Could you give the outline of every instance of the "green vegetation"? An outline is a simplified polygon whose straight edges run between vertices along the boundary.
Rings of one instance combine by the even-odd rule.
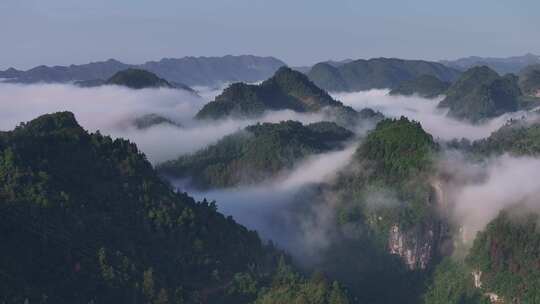
[[[479,232],[464,262],[445,261],[438,266],[433,280],[426,295],[426,304],[439,303],[490,303],[485,294],[492,293],[496,294],[507,303],[538,303],[540,299],[540,275],[538,271],[538,262],[540,258],[540,234],[538,228],[538,215],[534,214],[527,215],[519,210],[522,205],[502,212],[492,221],[488,224],[484,231]],[[479,277],[480,288],[474,288],[472,272],[482,273]]]
[[[176,193],[157,176],[150,164],[133,143],[120,139],[114,140],[98,133],[89,134],[79,126],[72,113],[64,112],[43,116],[19,126],[14,131],[0,133],[0,195],[2,254],[0,258],[0,302],[16,303],[248,303],[273,292],[267,288],[278,269],[279,252],[270,245],[264,245],[255,232],[250,231],[216,211],[216,205],[207,201],[197,202],[184,193]],[[296,275],[290,269],[288,276]]]
[[[148,114],[140,116],[134,119],[133,124],[137,129],[147,129],[154,126],[159,125],[167,125],[177,127],[182,127],[182,125],[181,124],[157,114],[151,113],[153,114]]]
[[[321,63],[314,65],[307,76],[319,87],[325,90],[334,92],[345,91],[357,91],[388,88],[392,89],[396,88],[404,81],[410,81],[423,75],[428,75],[433,76],[443,81],[452,81],[456,79],[460,73],[459,71],[445,66],[439,63],[417,60],[406,60],[391,58],[377,58],[366,60],[357,60],[349,62],[336,66],[326,63]]]
[[[506,299],[518,299],[518,303],[536,303],[540,301],[540,274],[538,270],[538,262],[540,258],[540,234],[538,228],[538,215],[520,215],[512,214],[512,211],[505,211],[489,224],[486,229],[478,234],[467,258],[467,262],[471,269],[482,271],[482,289],[496,293]]]
[[[278,304],[301,303],[309,304],[313,303],[328,304],[348,304],[353,302],[337,281],[331,282],[321,274],[315,273],[311,279],[307,280],[292,271],[289,267],[281,263],[269,289],[270,290],[256,300],[254,304]]]
[[[497,116],[507,112],[516,111],[519,105],[519,99],[521,96],[521,91],[518,85],[518,80],[516,76],[510,74],[500,77],[496,72],[485,66],[471,68],[463,73],[459,79],[447,90],[445,99],[440,102],[439,107],[449,107],[448,115],[460,119],[469,120],[473,122],[477,122],[483,119]]]
[[[382,120],[357,149],[349,170],[341,173],[333,184],[322,188],[322,197],[331,194],[333,211],[336,221],[331,244],[320,255],[319,261],[316,266],[318,270],[323,271],[351,288],[351,293],[363,303],[419,303],[429,268],[436,262],[439,230],[439,221],[432,201],[433,195],[427,178],[432,171],[432,158],[438,147],[431,136],[424,131],[419,123],[404,118]],[[405,264],[405,258],[391,253],[389,247],[391,229],[396,225],[401,230],[402,246],[418,259],[412,264]],[[419,248],[427,244],[429,248],[421,253],[415,248]],[[312,198],[310,205],[318,201]]]
[[[207,104],[197,113],[196,118],[201,119],[218,119],[231,116],[242,117],[254,117],[262,115],[264,111],[271,110],[282,110],[287,109],[299,112],[317,112],[327,107],[339,109],[341,113],[354,119],[358,118],[358,113],[351,108],[345,106],[340,102],[335,100],[327,93],[316,86],[303,74],[286,67],[281,67],[273,76],[259,85],[250,85],[242,83],[237,83],[233,84],[224,90],[222,94],[216,97],[215,100]]]
[[[450,86],[450,82],[440,81],[437,77],[430,75],[422,75],[412,80],[408,80],[401,82],[397,88],[393,89],[388,93],[391,95],[399,95],[410,96],[415,94],[422,97],[427,98],[434,98],[443,94]]]
[[[523,155],[536,156],[540,155],[540,123],[531,123],[524,120],[512,120],[498,130],[494,132],[487,138],[480,140],[474,142],[470,148],[472,151],[481,155],[489,155],[493,154],[497,155],[505,153],[510,153],[516,155]]]
[[[431,158],[433,153],[437,148],[437,144],[433,141],[433,137],[423,130],[419,122],[410,121],[404,116],[397,120],[393,119],[386,119],[378,123],[376,129],[368,135],[365,142],[357,151],[357,157],[366,159],[375,163],[375,174],[390,182],[416,175],[425,170],[431,165]]]
[[[475,288],[472,274],[468,267],[461,262],[452,260],[451,258],[445,258],[441,263],[437,265],[433,278],[424,297],[424,304],[489,304],[490,302],[487,297],[483,296],[481,291]]]
[[[519,84],[522,91],[525,95],[532,96],[540,97],[540,64],[532,65],[527,67],[520,72],[519,77]]]
[[[315,123],[305,126],[298,122],[292,121],[288,121],[275,124],[267,123],[250,126],[239,132],[225,137],[217,143],[191,155],[182,156],[176,160],[167,162],[157,167],[158,171],[164,175],[176,178],[190,178],[193,186],[200,188],[236,186],[241,183],[255,183],[272,176],[284,169],[291,169],[297,161],[310,155],[329,151],[343,146],[344,141],[352,138],[353,133],[331,122],[323,122]]]
[[[152,88],[164,87],[169,88],[174,88],[170,83],[154,74],[145,70],[139,69],[130,68],[125,70],[118,72],[106,81],[105,84],[110,85],[116,85],[125,86],[129,88],[135,89]]]

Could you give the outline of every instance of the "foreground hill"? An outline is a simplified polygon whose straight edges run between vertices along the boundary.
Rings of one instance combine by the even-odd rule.
[[[42,82],[47,83],[81,81],[100,79],[108,79],[116,73],[129,68],[143,69],[154,73],[172,83],[181,83],[191,86],[213,86],[228,82],[234,82],[238,81],[253,82],[263,80],[271,76],[277,69],[285,64],[281,61],[272,57],[261,57],[248,55],[234,56],[228,56],[219,57],[198,57],[166,58],[159,61],[153,61],[135,65],[126,64],[113,59],[102,62],[95,62],[87,64],[64,66],[41,66],[25,71],[19,71],[11,68],[5,71],[0,71],[0,78],[10,78],[11,82],[28,83]]]
[[[319,87],[327,91],[348,91],[346,92],[376,89],[395,88],[400,85],[402,81],[409,81],[423,75],[428,75],[433,76],[443,81],[452,81],[457,78],[460,72],[452,68],[447,67],[439,63],[419,60],[407,60],[391,58],[377,58],[366,60],[357,60],[345,63],[337,66],[326,63],[321,63],[314,65],[307,75]]]
[[[263,244],[256,234],[217,212],[213,203],[195,201],[185,193],[176,193],[156,175],[150,164],[131,142],[85,132],[76,122],[73,114],[65,112],[42,116],[18,127],[14,131],[0,133],[0,231],[2,241],[0,301],[7,303],[245,303],[278,295],[288,304],[309,292],[317,303],[329,303],[333,297],[347,302],[347,296],[337,284],[305,280],[286,265],[283,259],[278,263],[278,251]]]
[[[359,145],[347,170],[340,173],[336,181],[327,186],[322,186],[322,196],[305,202],[310,206],[316,205],[315,209],[324,207],[316,204],[324,198],[330,199],[329,203],[332,207],[330,217],[335,219],[331,227],[331,236],[328,247],[320,254],[317,268],[347,284],[362,303],[420,303],[424,285],[429,272],[437,263],[445,233],[441,228],[441,221],[438,215],[437,199],[429,180],[434,171],[433,161],[439,148],[431,135],[425,132],[420,124],[403,117],[399,119],[386,119],[380,122],[376,126]],[[301,209],[300,214],[310,213]]]
[[[332,150],[342,148],[344,141],[353,138],[353,133],[333,123],[327,122],[315,123],[305,126],[298,122],[288,121],[275,124],[267,123],[250,126],[239,132],[224,138],[215,144],[191,155],[183,156],[173,161],[166,162],[158,167],[158,172],[172,178],[188,178],[194,187],[203,189],[235,186],[241,184],[253,184],[268,178],[285,169],[291,169],[300,160],[307,156]]]
[[[472,247],[466,257],[464,261],[446,260],[437,267],[434,278],[425,297],[425,304],[450,303],[462,303],[469,304],[486,303],[537,303],[540,296],[540,281],[538,277],[538,261],[540,257],[540,235],[538,228],[538,215],[531,214],[527,215],[519,211],[513,210],[507,210],[500,213],[497,218],[490,222],[484,231],[478,233]]]
[[[449,107],[448,115],[457,118],[477,122],[483,119],[498,116],[507,112],[516,111],[519,106],[519,100],[522,94],[518,84],[518,80],[517,76],[510,74],[504,76],[500,76],[490,68],[485,66],[471,68],[463,73],[460,77],[446,92],[446,98],[440,102],[439,107]]]
[[[214,101],[207,104],[197,113],[196,118],[201,119],[218,119],[228,117],[257,117],[269,110],[291,110],[299,112],[315,112],[327,110],[338,116],[351,120],[365,116],[373,116],[377,113],[366,111],[359,113],[335,100],[327,93],[315,85],[303,74],[286,67],[281,67],[272,77],[258,85],[252,85],[241,83],[234,84],[225,89],[222,94],[216,97]]]
[[[416,95],[420,96],[424,98],[434,98],[443,94],[444,94],[451,84],[440,80],[434,76],[428,75],[423,75],[411,80],[403,81],[399,86],[389,92],[390,95],[400,95],[407,96]]]

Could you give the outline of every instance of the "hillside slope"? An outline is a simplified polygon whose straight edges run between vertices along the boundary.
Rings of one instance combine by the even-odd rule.
[[[231,218],[218,213],[214,203],[197,202],[184,193],[176,193],[157,176],[150,164],[133,143],[120,139],[113,140],[98,133],[89,134],[80,127],[71,113],[65,112],[42,116],[18,127],[13,131],[0,133],[0,235],[2,239],[0,301],[11,303],[248,303],[263,295],[271,296],[271,291],[262,287],[279,286],[299,290],[300,285],[317,290],[323,304],[336,290],[305,281],[282,261],[278,263],[280,253],[271,246],[264,245],[255,232],[249,231]],[[296,281],[279,281],[281,277],[297,277]],[[346,299],[346,295],[338,288],[338,294]]]
[[[176,160],[167,162],[158,166],[158,172],[172,178],[188,178],[194,187],[203,189],[236,186],[240,184],[254,184],[270,177],[285,169],[292,169],[297,162],[307,156],[342,148],[345,141],[353,137],[353,133],[331,122],[321,122],[303,126],[300,122],[288,121],[275,124],[267,123],[250,126],[241,131],[222,139],[217,143],[191,155],[183,156]]]

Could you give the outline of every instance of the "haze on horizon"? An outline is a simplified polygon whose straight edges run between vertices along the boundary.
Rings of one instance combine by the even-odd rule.
[[[114,58],[130,64],[170,57],[197,56],[214,56],[248,54],[277,57],[290,65],[307,65],[329,59],[393,57],[435,60],[450,59],[472,55],[505,57],[540,52],[540,40],[536,39],[540,25],[537,15],[540,10],[540,1],[524,0],[518,4],[501,0],[436,2],[427,0],[403,1],[363,1],[343,0],[338,3],[319,0],[312,1],[258,0],[184,0],[180,1],[106,0],[83,1],[63,0],[2,0],[0,4],[0,21],[2,49],[0,69],[11,67],[26,69],[39,65],[57,65],[78,64]]]

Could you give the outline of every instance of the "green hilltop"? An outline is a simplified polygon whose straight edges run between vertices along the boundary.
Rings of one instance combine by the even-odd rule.
[[[256,234],[216,211],[216,205],[207,201],[197,202],[186,194],[174,192],[167,183],[160,179],[150,164],[134,144],[122,139],[112,139],[99,133],[89,134],[80,127],[71,113],[63,112],[41,116],[10,131],[0,133],[0,233],[2,240],[0,302],[7,303],[231,303],[268,303],[265,299],[277,297],[285,303],[307,296],[318,303],[348,303],[348,297],[340,285],[323,279],[307,280],[290,267],[280,251],[262,242]]]
[[[356,118],[360,116],[356,111],[349,107],[345,106],[340,102],[335,100],[327,93],[318,87],[313,83],[303,74],[286,67],[281,67],[272,77],[266,80],[259,85],[253,85],[241,83],[237,83],[233,84],[224,90],[222,94],[216,97],[215,100],[207,104],[197,113],[196,118],[201,119],[219,119],[227,117],[256,117],[261,115],[268,110],[292,110],[298,112],[317,112],[326,109],[334,110],[340,116]]]
[[[499,76],[496,72],[485,66],[479,66],[470,69],[463,73],[457,81],[447,90],[445,99],[440,102],[439,107],[449,108],[448,115],[455,118],[477,122],[483,119],[498,116],[505,113],[518,110],[521,93],[518,83],[517,76],[510,74],[503,76]]]
[[[323,122],[313,123],[305,126],[295,120],[277,123],[267,123],[252,125],[239,132],[225,137],[217,143],[190,155],[182,156],[175,160],[164,163],[158,166],[158,172],[172,178],[190,178],[193,187],[204,188],[229,187],[241,184],[256,183],[273,176],[284,169],[291,169],[300,160],[310,155],[326,152],[342,147],[346,140],[352,139],[354,133],[331,122]]]

